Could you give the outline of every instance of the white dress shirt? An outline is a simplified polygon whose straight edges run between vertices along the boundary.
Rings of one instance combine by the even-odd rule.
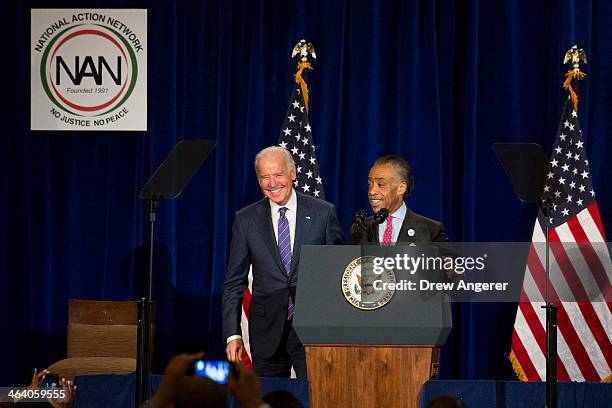
[[[289,223],[291,246],[292,253],[294,247],[295,233],[297,213],[297,198],[295,190],[292,189],[291,195],[287,203],[283,207],[269,200],[270,204],[273,227],[275,235],[275,238],[278,244],[278,221],[280,217],[279,209],[286,206],[287,210],[285,213],[287,219]]]

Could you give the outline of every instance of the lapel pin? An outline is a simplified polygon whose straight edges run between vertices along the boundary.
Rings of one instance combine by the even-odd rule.
[[[309,220],[312,218],[309,216],[304,217]]]
[[[416,234],[415,233],[414,229],[410,228],[407,232],[410,237],[412,237]]]

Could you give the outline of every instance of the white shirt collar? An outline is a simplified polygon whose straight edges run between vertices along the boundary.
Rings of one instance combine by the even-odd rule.
[[[403,202],[401,207],[398,209],[392,214],[389,215],[392,216],[394,220],[400,220],[403,222],[407,212],[407,207],[405,203]],[[398,224],[401,225],[401,224],[402,223]]]
[[[292,192],[290,197],[287,203],[283,206],[281,206],[273,202],[272,200],[268,199],[269,201],[270,207],[273,213],[277,213],[280,208],[282,207],[286,207],[290,212],[294,212],[294,214],[297,210],[297,195],[296,191],[292,188]]]

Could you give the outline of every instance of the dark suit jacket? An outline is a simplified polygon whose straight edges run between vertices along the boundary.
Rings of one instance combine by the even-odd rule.
[[[293,247],[291,275],[287,276],[282,265],[275,237],[268,198],[263,199],[237,211],[233,225],[228,264],[222,299],[223,328],[224,338],[241,334],[240,323],[243,293],[248,283],[249,266],[252,265],[253,278],[249,320],[249,329],[251,352],[262,358],[269,358],[278,347],[286,320],[287,306],[289,296],[295,297],[295,288],[299,272],[300,249],[302,245],[331,245],[343,243],[343,234],[333,205],[325,201],[297,193],[297,206],[295,240]],[[294,304],[299,309],[299,299]]]
[[[448,237],[442,223],[423,216],[407,209],[406,215],[402,224],[397,241],[399,243],[417,243],[440,242],[448,242]],[[356,223],[351,226],[351,240],[354,245],[368,244],[367,233],[360,228]],[[378,244],[380,241],[378,234],[378,227],[374,226],[373,243]],[[366,217],[366,226],[371,227],[373,221],[373,217]],[[411,237],[408,232],[411,228],[415,233]]]

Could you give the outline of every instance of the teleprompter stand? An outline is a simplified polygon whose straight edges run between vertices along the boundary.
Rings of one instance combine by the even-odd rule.
[[[148,181],[140,193],[139,198],[148,201],[150,231],[148,280],[147,284],[148,288],[147,296],[138,300],[137,362],[136,375],[136,390],[135,407],[139,407],[149,398],[149,376],[151,315],[152,293],[154,226],[157,210],[162,200],[174,199],[182,192],[198,169],[206,159],[215,146],[215,142],[210,140],[185,140],[178,142]]]
[[[550,217],[553,203],[549,200],[542,200],[542,193],[545,185],[548,168],[548,160],[540,145],[528,143],[494,143],[493,148],[496,155],[513,187],[515,193],[522,202],[529,203],[538,203],[540,210],[546,219]],[[546,408],[557,408],[557,306],[550,301],[549,294],[550,277],[549,260],[549,237],[550,227],[549,223],[545,221],[546,257],[545,255],[546,289],[545,298],[546,321]]]

